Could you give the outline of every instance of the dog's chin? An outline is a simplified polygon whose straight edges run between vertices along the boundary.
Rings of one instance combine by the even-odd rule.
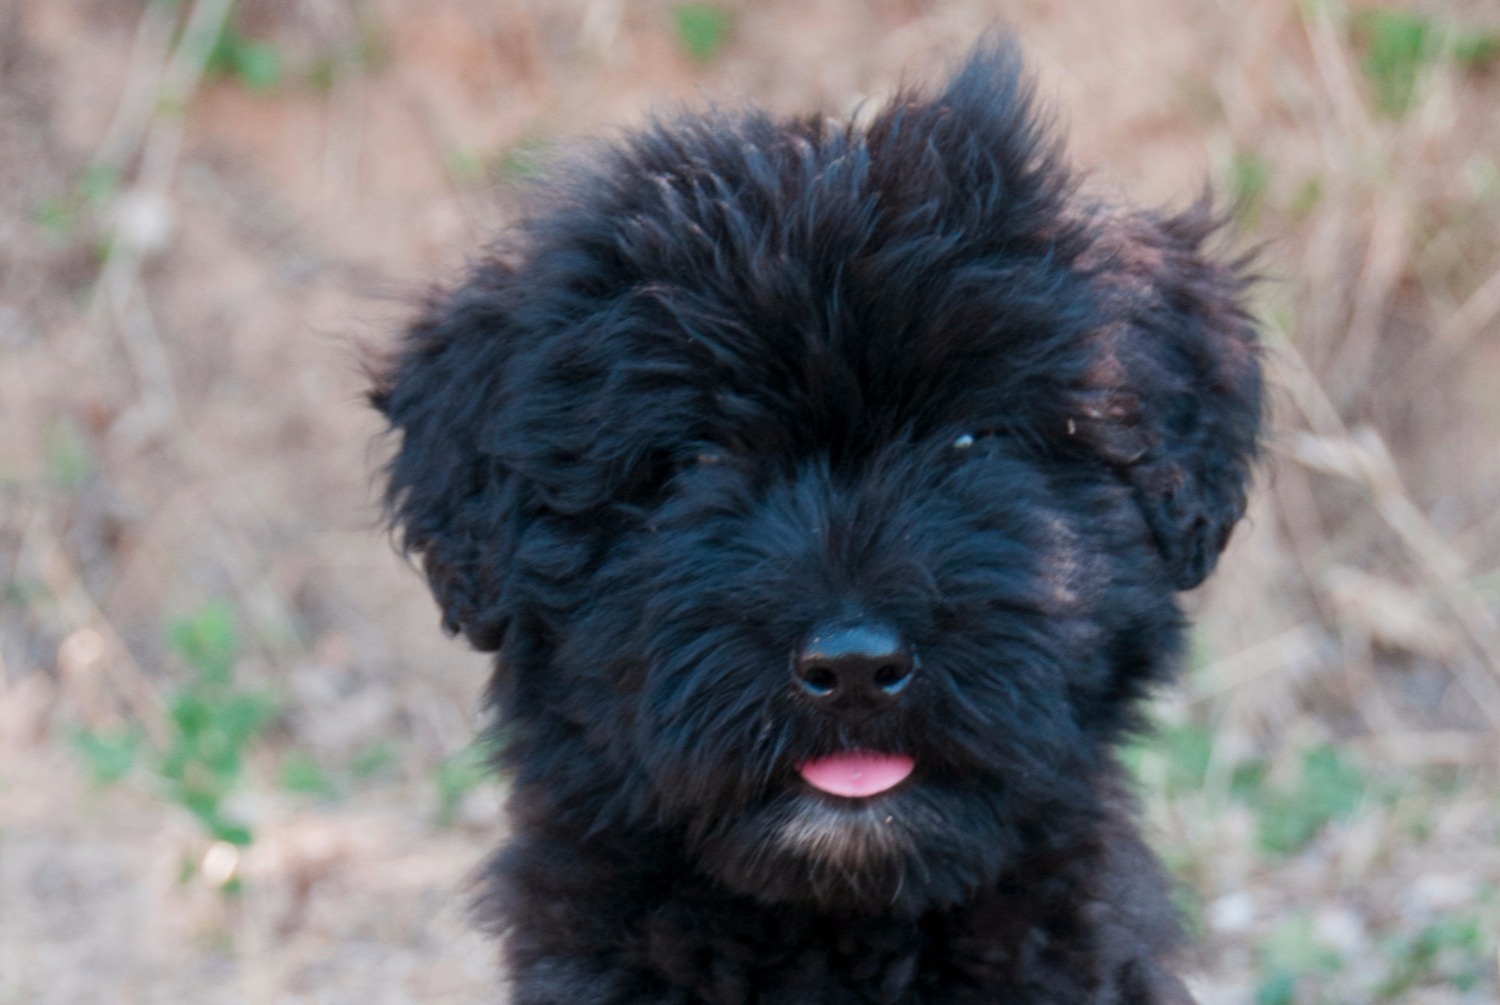
[[[959,902],[997,875],[1014,846],[1001,798],[977,808],[970,799],[964,806],[944,806],[955,800],[927,787],[913,786],[867,798],[843,799],[808,790],[787,791],[762,808],[726,825],[723,821],[698,845],[700,867],[729,888],[767,903],[802,904],[824,912],[916,915],[937,906]]]
[[[812,794],[791,799],[772,841],[777,852],[815,865],[855,874],[879,869],[913,850],[915,837],[909,815],[911,807],[903,805],[898,795],[858,799],[827,799]]]

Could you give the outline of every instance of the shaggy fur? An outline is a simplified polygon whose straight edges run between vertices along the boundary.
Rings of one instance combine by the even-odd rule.
[[[388,472],[391,517],[424,567],[449,629],[497,656],[490,688],[515,833],[489,869],[484,910],[505,936],[516,1005],[942,1003],[1165,1005],[1191,999],[1165,967],[1178,936],[1159,868],[1139,839],[1112,749],[1133,726],[1140,697],[1172,673],[1184,630],[1175,595],[1207,576],[1242,511],[1261,409],[1258,353],[1238,267],[1206,253],[1213,226],[1203,207],[1175,216],[1100,206],[1080,197],[1009,44],[986,44],[935,97],[906,91],[864,125],[712,113],[658,123],[551,184],[527,222],[456,289],[436,297],[382,370],[373,399],[401,440]],[[889,625],[919,659],[909,687],[877,715],[834,717],[795,686],[788,662],[814,628],[841,620]],[[917,767],[895,790],[859,800],[825,796],[797,774],[804,761],[851,749],[906,752]]]

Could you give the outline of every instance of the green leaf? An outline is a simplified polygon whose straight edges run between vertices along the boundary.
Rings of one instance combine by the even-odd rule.
[[[1232,797],[1254,805],[1261,797],[1268,770],[1267,762],[1258,758],[1251,758],[1236,765],[1231,774],[1229,789]]]
[[[333,793],[334,787],[326,772],[310,754],[300,751],[291,751],[283,760],[279,774],[280,785],[288,791],[299,794],[317,796],[327,796]]]
[[[710,62],[718,56],[728,39],[732,26],[732,18],[728,11],[709,3],[681,3],[672,10],[679,45],[691,60],[701,64]]]
[[[1382,112],[1394,117],[1402,116],[1410,105],[1420,71],[1434,56],[1434,38],[1430,19],[1414,12],[1388,9],[1369,11],[1355,23],[1367,37],[1367,51],[1360,67],[1374,87],[1377,105]]]
[[[106,785],[117,782],[126,776],[134,765],[141,746],[142,736],[135,727],[122,726],[106,731],[78,730],[73,736],[73,745],[87,764],[91,778],[95,784]]]
[[[1178,795],[1201,790],[1204,784],[1213,749],[1213,736],[1206,727],[1195,724],[1182,724],[1165,730],[1162,735],[1167,759],[1166,787],[1169,794]]]
[[[1257,949],[1257,956],[1262,975],[1256,991],[1256,1005],[1286,1005],[1305,1000],[1298,993],[1306,978],[1332,974],[1342,969],[1344,962],[1339,954],[1317,939],[1310,916],[1299,913],[1280,924]]]
[[[87,443],[78,428],[71,420],[64,418],[51,423],[46,432],[46,447],[50,479],[60,488],[68,490],[80,487],[88,478],[92,464]]]
[[[219,34],[209,52],[203,68],[207,74],[223,77],[233,75],[235,68],[234,53],[240,38],[231,13],[224,21]]]
[[[1280,971],[1264,976],[1256,990],[1255,1005],[1293,1005],[1295,1000],[1296,982],[1295,975]]]
[[[243,824],[224,818],[216,813],[204,819],[211,833],[216,839],[224,841],[239,847],[247,847],[253,842],[253,835],[250,829]]]
[[[117,167],[102,163],[92,163],[87,168],[79,186],[79,194],[90,203],[98,204],[110,199],[118,189],[120,184],[120,173]]]
[[[282,73],[280,53],[274,44],[248,38],[241,34],[232,16],[226,19],[205,63],[205,71],[212,76],[235,78],[251,90],[262,91],[272,89],[280,83]]]
[[[1347,818],[1357,809],[1365,793],[1367,783],[1358,768],[1344,760],[1338,751],[1330,746],[1319,746],[1304,754],[1301,780],[1290,790],[1262,792],[1258,797],[1259,825],[1257,837],[1262,850],[1278,856],[1291,855],[1305,847],[1331,820]]]
[[[490,749],[482,742],[476,742],[445,760],[437,768],[433,777],[439,800],[438,824],[445,827],[451,826],[465,797],[482,783],[489,775]]]
[[[1242,220],[1253,226],[1270,185],[1271,167],[1267,160],[1255,152],[1242,150],[1235,153],[1231,162],[1230,187],[1236,210]]]
[[[169,630],[169,638],[173,648],[186,664],[207,681],[222,683],[228,682],[239,652],[239,636],[235,616],[229,605],[221,600],[214,600],[205,605],[192,615],[173,623]]]
[[[1417,986],[1446,984],[1461,991],[1470,989],[1483,979],[1488,963],[1485,941],[1476,918],[1452,917],[1427,925],[1414,936],[1393,940],[1384,948],[1392,962],[1389,971],[1375,991],[1377,999],[1384,1001],[1401,999]]]
[[[274,45],[266,42],[245,40],[235,50],[234,65],[236,75],[250,89],[256,91],[269,91],[280,83],[282,72],[280,53]]]
[[[363,781],[382,776],[390,772],[398,759],[396,748],[390,742],[377,742],[357,752],[349,764],[350,773],[358,780]]]
[[[1422,70],[1448,50],[1458,67],[1470,71],[1482,68],[1500,56],[1500,32],[1461,27],[1450,22],[1439,22],[1414,11],[1399,9],[1378,9],[1365,12],[1354,20],[1355,34],[1362,37],[1367,51],[1360,67],[1374,88],[1377,106],[1387,115],[1398,117],[1408,111]]]
[[[1322,180],[1315,176],[1306,179],[1294,194],[1288,207],[1289,213],[1299,221],[1305,219],[1316,207],[1324,196]]]
[[[245,747],[275,716],[276,704],[269,696],[261,694],[240,693],[228,697],[219,708],[218,715],[219,724],[232,746],[237,749]]]
[[[1467,70],[1483,69],[1500,57],[1500,32],[1470,31],[1459,34],[1454,44],[1454,59]]]
[[[51,197],[38,204],[33,213],[33,218],[36,224],[56,237],[67,237],[77,224],[78,212],[74,202],[64,197]]]
[[[505,182],[523,181],[540,177],[545,163],[548,146],[544,140],[533,138],[519,140],[503,151],[495,161],[492,169],[488,172],[496,181]]]

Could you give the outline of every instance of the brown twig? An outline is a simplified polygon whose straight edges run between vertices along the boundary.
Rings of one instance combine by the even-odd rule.
[[[1380,198],[1374,208],[1363,265],[1358,279],[1354,309],[1331,364],[1326,372],[1337,375],[1342,398],[1364,384],[1380,343],[1382,322],[1387,317],[1393,294],[1407,264],[1407,212],[1399,193]]]
[[[1302,23],[1314,64],[1346,141],[1358,150],[1367,147],[1372,133],[1370,118],[1360,97],[1348,61],[1346,48],[1338,38],[1330,9],[1325,5],[1303,5]]]
[[[1481,599],[1464,585],[1470,573],[1466,562],[1446,541],[1412,499],[1381,436],[1370,426],[1351,432],[1286,334],[1272,325],[1267,329],[1277,343],[1278,377],[1315,433],[1297,438],[1289,454],[1293,460],[1312,469],[1342,477],[1365,488],[1377,512],[1442,595],[1445,604],[1491,672],[1488,676],[1468,672],[1461,666],[1452,667],[1456,678],[1495,727],[1500,730],[1500,640]]]
[[[184,140],[183,115],[200,81],[215,42],[220,37],[233,0],[197,0],[189,14],[182,35],[167,60],[152,102],[156,113],[139,127],[145,130],[143,139],[109,138],[111,148],[142,148],[141,165],[129,197],[164,214],[168,205],[167,197]],[[122,226],[118,214],[106,239],[107,255],[90,299],[89,318],[96,325],[106,318],[112,321],[136,370],[140,398],[126,414],[132,418],[122,429],[136,442],[153,433],[176,414],[176,403],[165,351],[147,313],[132,313],[143,255],[149,250]],[[121,112],[122,122],[132,117]],[[145,17],[153,17],[150,6]]]
[[[157,101],[176,16],[172,5],[151,2],[143,11],[132,45],[130,61],[119,102],[95,154],[94,163],[108,166],[115,170],[122,170],[135,154],[157,109]]]
[[[1450,360],[1463,352],[1473,340],[1500,321],[1500,269],[1497,269],[1488,280],[1481,284],[1439,328],[1433,340],[1433,348],[1445,361]]]
[[[106,658],[115,671],[108,679],[138,718],[154,742],[164,744],[167,740],[163,701],[154,684],[136,660],[111,622],[88,590],[79,572],[60,545],[56,534],[47,523],[46,515],[39,508],[27,523],[25,540],[30,543],[35,557],[34,564],[42,582],[52,596],[65,623],[77,629],[94,631],[107,647]]]

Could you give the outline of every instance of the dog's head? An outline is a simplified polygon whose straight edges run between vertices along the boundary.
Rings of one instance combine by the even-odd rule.
[[[1202,210],[1171,217],[1106,209],[1079,198],[1009,48],[989,46],[933,98],[907,92],[864,126],[709,115],[658,124],[560,182],[509,248],[480,264],[458,290],[436,297],[383,373],[373,399],[402,437],[390,470],[389,505],[408,549],[420,556],[450,629],[499,654],[493,692],[511,733],[517,785],[580,828],[684,841],[704,871],[739,892],[830,907],[914,910],[958,899],[1051,836],[1075,832],[1096,809],[1095,780],[1145,687],[1168,672],[1181,630],[1175,595],[1206,577],[1242,511],[1261,407],[1257,350],[1237,269],[1205,254],[1212,225]]]

